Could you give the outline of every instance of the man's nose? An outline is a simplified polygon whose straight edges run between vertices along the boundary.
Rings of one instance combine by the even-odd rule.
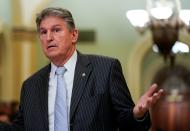
[[[53,34],[49,31],[47,34],[47,41],[52,41],[53,39]]]

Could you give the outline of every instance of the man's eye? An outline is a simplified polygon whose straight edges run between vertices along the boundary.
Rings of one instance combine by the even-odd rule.
[[[62,29],[56,28],[52,30],[54,31],[52,32],[58,32]]]
[[[43,31],[45,30],[39,32],[41,33],[39,34],[43,35],[47,33],[47,31]]]

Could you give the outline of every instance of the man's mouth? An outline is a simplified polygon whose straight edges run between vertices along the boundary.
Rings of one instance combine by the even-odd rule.
[[[51,48],[58,47],[55,45],[48,45],[47,49],[48,47],[48,49]]]

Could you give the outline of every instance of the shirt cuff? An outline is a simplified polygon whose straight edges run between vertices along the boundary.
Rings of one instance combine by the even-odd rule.
[[[140,118],[136,118],[134,119],[138,122],[142,122],[149,116],[149,112],[146,112],[144,116]]]

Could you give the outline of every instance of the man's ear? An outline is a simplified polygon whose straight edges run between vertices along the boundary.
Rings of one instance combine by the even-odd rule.
[[[73,29],[72,32],[72,42],[75,43],[77,42],[79,34],[79,31],[77,29]]]

